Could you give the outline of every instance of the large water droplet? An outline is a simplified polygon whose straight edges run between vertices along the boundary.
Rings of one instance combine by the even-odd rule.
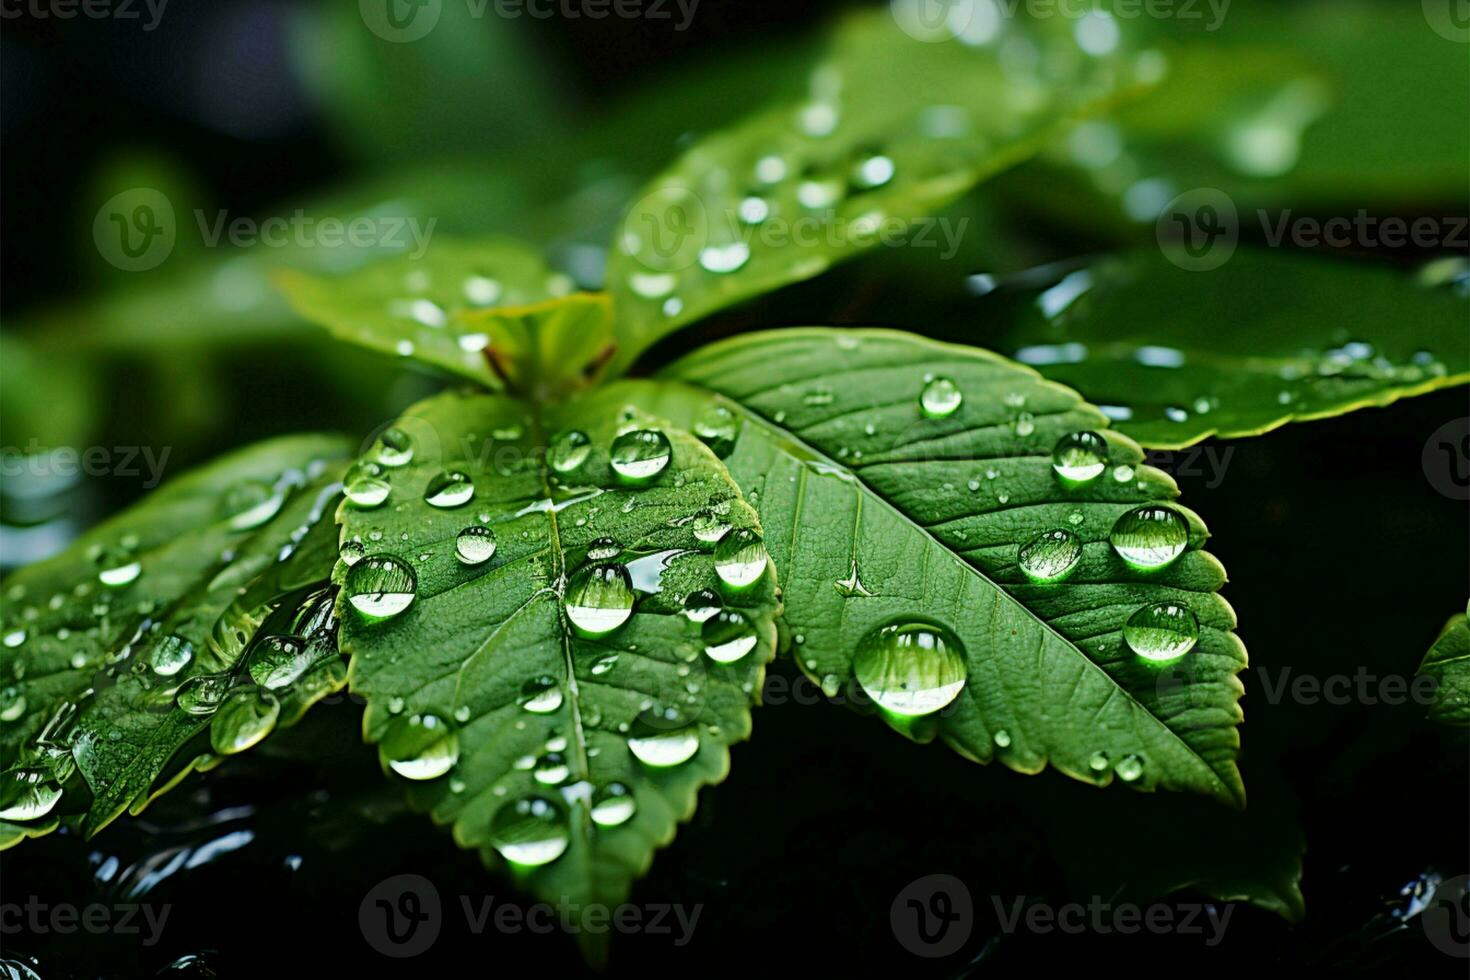
[[[570,773],[569,765],[563,753],[554,751],[546,753],[537,759],[532,773],[534,779],[544,785],[555,786],[565,782]]]
[[[416,597],[417,580],[412,568],[395,556],[379,555],[362,559],[349,568],[346,578],[346,592],[349,602],[358,612],[371,619],[386,619],[400,614],[411,605]]]
[[[566,815],[556,802],[541,796],[529,796],[504,804],[492,819],[491,832],[495,847],[508,861],[525,866],[540,866],[553,861],[564,853],[570,843]]]
[[[699,748],[699,735],[697,726],[689,722],[675,708],[661,709],[654,707],[642,712],[634,722],[628,741],[629,750],[644,764],[655,767],[668,767],[681,764],[692,758]]]
[[[724,518],[710,510],[706,509],[696,514],[690,523],[691,531],[698,542],[708,551],[727,534],[730,528],[729,524]]]
[[[1078,536],[1068,529],[1054,529],[1040,533],[1021,546],[1018,552],[1018,565],[1027,578],[1035,582],[1058,581],[1075,569],[1082,553],[1082,545]]]
[[[636,802],[632,790],[623,783],[614,781],[602,787],[593,795],[590,813],[592,820],[600,826],[613,827],[621,825],[633,816],[636,811]]]
[[[414,453],[413,440],[406,431],[395,426],[384,431],[378,438],[376,453],[377,461],[385,466],[392,467],[404,466],[412,460]]]
[[[591,637],[605,635],[622,626],[631,616],[635,598],[630,575],[625,567],[619,564],[609,563],[589,566],[578,571],[568,584],[564,605],[567,616],[579,633]]]
[[[1121,515],[1115,523],[1110,534],[1110,542],[1117,553],[1131,564],[1143,568],[1158,568],[1168,565],[1183,552],[1188,542],[1188,524],[1179,512],[1167,507],[1155,505],[1145,505],[1133,509]]]
[[[140,562],[125,550],[104,550],[98,557],[98,578],[101,583],[109,587],[118,588],[133,583],[140,575],[142,570]]]
[[[458,560],[467,565],[479,565],[490,559],[495,553],[497,546],[496,536],[491,528],[481,525],[472,525],[459,532],[456,538],[455,550]]]
[[[272,690],[283,688],[295,682],[307,669],[314,658],[314,653],[301,638],[294,636],[268,636],[259,641],[250,655],[248,662],[248,670],[251,677],[261,687]]]
[[[717,544],[714,553],[716,574],[726,585],[736,588],[742,588],[752,585],[763,576],[768,562],[768,555],[760,535],[750,528],[737,528],[726,533]]]
[[[40,768],[22,768],[8,771],[0,775],[0,819],[19,821],[33,820],[45,816],[53,809],[62,796],[62,787],[51,778],[49,773]]]
[[[196,675],[184,681],[176,693],[175,699],[179,708],[189,714],[197,716],[209,715],[216,711],[230,689],[232,679],[225,673]]]
[[[757,631],[743,612],[736,610],[723,610],[704,621],[701,633],[705,654],[718,663],[732,663],[741,659],[757,646]]]
[[[618,556],[622,550],[621,545],[614,539],[610,537],[600,537],[590,542],[587,549],[586,556],[589,560],[601,562],[610,560]]]
[[[529,680],[523,685],[519,703],[524,710],[536,714],[546,714],[556,711],[563,702],[563,694],[557,679],[549,675],[542,675]]]
[[[362,460],[350,467],[344,477],[343,492],[348,502],[360,509],[371,509],[379,506],[387,500],[391,492],[391,486],[386,476],[386,472],[380,464],[369,460]]]
[[[225,496],[222,509],[227,516],[227,527],[232,530],[246,530],[256,528],[268,521],[278,513],[285,499],[285,491],[273,489],[267,482],[246,481],[231,488]]]
[[[1129,647],[1139,656],[1151,661],[1164,662],[1176,659],[1193,648],[1198,639],[1199,629],[1197,618],[1188,607],[1176,602],[1164,601],[1141,607],[1130,616],[1123,628],[1123,636]]]
[[[967,671],[961,644],[955,636],[942,627],[921,623],[905,623],[879,628],[869,633],[860,643],[853,665],[856,678],[867,694],[884,709],[903,716],[923,716],[942,709],[956,698],[966,683]]]
[[[174,676],[192,660],[194,651],[193,644],[180,636],[170,635],[157,642],[149,653],[148,662],[153,671],[160,676],[167,677]]]
[[[460,752],[458,735],[448,722],[436,715],[428,713],[395,719],[390,725],[379,747],[381,758],[392,771],[405,778],[416,780],[434,779],[448,772],[458,761]]]
[[[233,693],[221,704],[210,723],[210,741],[215,754],[226,755],[241,752],[257,744],[274,729],[280,713],[279,700],[268,691],[244,689]]]
[[[688,594],[685,598],[683,605],[683,615],[693,622],[704,623],[721,611],[723,603],[719,595],[710,589],[700,589]]]
[[[920,394],[920,405],[925,415],[931,418],[942,418],[952,415],[963,403],[963,394],[951,379],[937,376],[926,383]]]
[[[1096,432],[1082,431],[1063,436],[1055,445],[1052,455],[1052,463],[1055,473],[1064,480],[1074,483],[1084,483],[1094,479],[1106,469],[1108,454],[1108,447],[1105,439]]]
[[[550,445],[548,452],[548,460],[551,467],[557,474],[567,474],[577,469],[585,462],[590,452],[591,442],[587,434],[579,430],[569,430],[556,435]]]
[[[425,502],[434,507],[444,509],[461,506],[474,497],[474,485],[469,475],[461,469],[449,469],[438,474],[429,481],[424,494]]]
[[[1143,761],[1139,756],[1130,754],[1119,761],[1115,767],[1115,771],[1120,779],[1126,782],[1134,782],[1142,776],[1144,767]]]
[[[610,451],[610,464],[615,473],[626,483],[639,484],[654,479],[669,465],[672,452],[668,438],[661,431],[654,429],[637,429],[618,436],[613,442]]]

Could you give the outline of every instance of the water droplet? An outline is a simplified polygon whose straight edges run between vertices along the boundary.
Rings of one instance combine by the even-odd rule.
[[[573,576],[567,588],[564,605],[567,616],[579,633],[589,638],[604,635],[621,627],[631,616],[634,603],[634,592],[629,572],[621,564],[607,563],[584,567]]]
[[[873,597],[874,593],[868,589],[861,580],[858,565],[856,558],[851,558],[850,563],[849,574],[848,578],[834,582],[834,589],[842,598],[865,597]]]
[[[1030,436],[1035,430],[1034,417],[1031,412],[1021,412],[1017,417],[1015,425],[1016,434],[1021,437],[1025,437]]]
[[[920,623],[894,624],[874,630],[861,641],[854,662],[854,674],[866,693],[882,707],[898,715],[917,716],[930,714],[943,708],[956,698],[965,685],[967,673],[962,646],[953,634],[941,627]]]
[[[698,260],[701,267],[710,272],[720,274],[736,271],[746,264],[750,257],[750,248],[745,242],[737,240],[723,245],[708,245],[700,251]]]
[[[1004,729],[998,729],[993,736],[993,741],[996,746],[1001,749],[1008,748],[1012,743],[1012,737],[1008,731]]]
[[[1110,757],[1105,751],[1097,751],[1090,756],[1088,762],[1089,767],[1092,771],[1100,773],[1106,771],[1110,764]]]
[[[19,821],[33,820],[45,816],[53,809],[62,796],[62,787],[42,768],[22,768],[8,771],[0,775],[0,819]]]
[[[455,549],[458,560],[467,565],[478,565],[487,561],[494,555],[497,545],[495,533],[491,528],[480,525],[472,525],[460,531],[456,537]]]
[[[590,814],[593,821],[600,826],[613,827],[621,825],[633,816],[636,811],[636,803],[632,790],[626,785],[617,781],[606,784],[593,795]]]
[[[141,563],[126,553],[103,551],[99,557],[99,566],[98,579],[102,584],[115,588],[125,586],[135,581],[141,573]]]
[[[738,433],[738,426],[736,418],[730,409],[724,405],[713,403],[703,410],[694,423],[692,432],[720,458],[726,458],[734,447]]]
[[[1078,536],[1068,529],[1054,529],[1040,533],[1021,546],[1018,552],[1018,565],[1027,578],[1034,582],[1058,581],[1075,569],[1082,553],[1082,545]]]
[[[180,672],[193,658],[194,648],[192,643],[179,636],[169,635],[157,642],[149,653],[148,662],[153,671],[160,676],[171,677]]]
[[[621,545],[614,539],[610,537],[601,537],[594,540],[588,545],[587,558],[593,561],[607,561],[616,557],[621,553]]]
[[[178,707],[189,714],[197,716],[209,715],[216,711],[230,690],[231,682],[230,677],[223,673],[197,675],[184,681],[177,691],[175,698]]]
[[[1176,659],[1193,648],[1198,639],[1199,629],[1197,618],[1188,607],[1176,602],[1165,601],[1143,606],[1133,613],[1124,625],[1123,636],[1129,647],[1142,658],[1156,662],[1164,662]]]
[[[5,634],[3,641],[5,647],[10,648],[16,648],[20,646],[25,642],[27,634],[24,630],[14,630]]]
[[[1141,777],[1144,767],[1143,761],[1139,756],[1131,754],[1118,761],[1115,771],[1120,779],[1126,782],[1133,782]]]
[[[21,717],[25,712],[27,705],[27,699],[21,692],[19,688],[11,686],[0,692],[0,721],[11,722]]]
[[[396,774],[412,780],[430,780],[444,775],[458,762],[460,750],[458,735],[448,722],[436,715],[427,713],[394,719],[390,725],[379,746],[381,760]]]
[[[931,418],[943,418],[952,415],[963,403],[963,394],[952,380],[944,377],[936,377],[926,383],[920,394],[920,405],[925,415]]]
[[[737,610],[724,610],[704,620],[701,633],[705,654],[716,663],[732,663],[743,658],[755,648],[758,640],[756,630],[744,613]]]
[[[1135,475],[1135,471],[1133,467],[1124,463],[1115,468],[1113,472],[1113,478],[1120,483],[1126,483],[1132,481]]]
[[[768,561],[768,555],[761,537],[751,528],[737,528],[725,534],[718,543],[714,551],[716,573],[722,582],[734,588],[744,588],[757,582],[764,574]]]
[[[232,530],[247,530],[261,526],[278,513],[285,499],[285,490],[274,490],[268,483],[253,481],[246,481],[231,488],[225,496],[222,509],[227,516],[227,527]]]
[[[683,615],[691,621],[698,623],[704,623],[717,614],[721,609],[723,604],[721,598],[711,589],[700,589],[688,594],[685,598],[683,606]]]
[[[628,747],[635,757],[645,764],[654,767],[668,767],[681,764],[692,758],[699,748],[699,733],[696,725],[688,723],[676,709],[649,708],[642,712],[635,721],[628,740]]]
[[[615,473],[627,484],[638,484],[651,480],[659,475],[669,464],[672,450],[668,439],[661,431],[654,429],[635,429],[619,436],[613,441],[610,452],[610,464]]]
[[[416,598],[417,580],[412,568],[395,556],[379,555],[363,559],[350,567],[346,577],[346,590],[349,602],[358,612],[371,619],[386,619],[401,614]]]
[[[1133,509],[1120,516],[1115,523],[1110,534],[1110,541],[1116,552],[1130,564],[1143,568],[1158,568],[1168,565],[1183,552],[1188,542],[1188,526],[1183,516],[1177,511],[1167,507],[1155,505],[1145,505]]]
[[[1055,473],[1064,480],[1074,483],[1084,483],[1095,479],[1107,467],[1108,447],[1104,438],[1096,432],[1082,431],[1063,436],[1055,445],[1052,455],[1052,463]]]
[[[434,507],[444,509],[461,506],[469,501],[474,495],[474,485],[468,474],[459,469],[451,469],[439,473],[429,481],[424,494],[425,502]]]
[[[385,466],[392,467],[404,466],[412,460],[414,453],[414,447],[412,439],[406,431],[393,426],[379,435],[376,453],[377,461]]]
[[[538,759],[533,770],[533,778],[544,785],[555,786],[565,782],[571,772],[564,756],[559,752],[548,752]]]
[[[342,543],[339,553],[339,559],[347,566],[352,566],[366,554],[366,546],[360,540],[349,540]]]
[[[579,468],[588,457],[592,444],[586,433],[579,430],[570,430],[558,434],[552,441],[548,451],[548,461],[552,469],[559,474],[567,474]]]
[[[853,182],[858,188],[871,189],[885,185],[894,177],[896,167],[892,159],[880,153],[869,152],[856,163],[853,173]]]
[[[248,668],[251,677],[258,685],[271,690],[279,689],[290,685],[303,675],[314,659],[314,653],[301,638],[294,636],[268,636],[259,641],[249,657]]]
[[[391,486],[381,465],[369,460],[356,462],[344,475],[343,492],[348,502],[360,509],[371,509],[381,505],[389,498]]]
[[[524,710],[536,714],[546,714],[556,711],[564,701],[562,691],[557,679],[549,675],[542,675],[526,681],[522,688],[519,704]]]
[[[525,866],[540,866],[555,860],[565,852],[570,840],[565,813],[556,802],[541,796],[529,796],[503,804],[492,819],[491,832],[495,847],[508,861]]]
[[[243,689],[233,693],[221,704],[210,723],[210,743],[215,753],[221,755],[235,754],[254,746],[263,739],[274,729],[280,713],[280,703],[274,695],[266,691]]]
[[[697,513],[691,522],[691,531],[696,539],[701,545],[712,546],[721,540],[730,530],[730,525],[722,517],[709,510],[704,510]]]

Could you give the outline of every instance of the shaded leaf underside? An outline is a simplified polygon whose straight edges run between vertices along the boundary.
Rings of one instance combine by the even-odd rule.
[[[1470,726],[1470,618],[1470,606],[1466,614],[1455,615],[1447,623],[1427,654],[1419,670],[1420,674],[1435,678],[1438,684],[1434,702],[1429,711],[1430,719],[1449,725]]]

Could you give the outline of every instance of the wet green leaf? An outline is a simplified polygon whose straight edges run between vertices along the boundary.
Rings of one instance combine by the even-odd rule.
[[[1172,502],[1178,491],[1166,473],[1144,466],[1138,445],[1106,430],[1106,418],[1074,393],[996,355],[889,331],[802,329],[749,335],[710,346],[669,367],[663,377],[693,385],[652,385],[641,401],[679,424],[698,426],[724,408],[740,432],[725,463],[761,514],[773,560],[782,571],[785,624],[797,663],[830,695],[891,705],[883,714],[893,726],[922,741],[938,736],[967,757],[1033,774],[1049,764],[1078,780],[1197,792],[1239,805],[1245,795],[1237,767],[1240,680],[1246,659],[1231,609],[1217,593],[1225,571],[1203,548],[1206,530],[1196,515]],[[1125,560],[1109,542],[1120,519],[1140,506],[1172,511],[1175,560],[1150,570]],[[1198,622],[1198,643],[1170,663],[1145,659],[1124,638],[1124,625],[1161,602],[1173,609],[1173,620]],[[963,687],[954,694],[952,665],[941,670],[935,658],[893,652],[887,673],[872,670],[873,647],[888,626],[927,623],[963,661]],[[1054,470],[1053,449],[1062,438],[1082,431],[1105,432],[1099,473],[1081,484],[1065,485]],[[930,715],[913,710],[912,693],[954,697]],[[1157,635],[1139,634],[1138,646],[1158,656]],[[915,666],[907,689],[900,688],[906,662]],[[909,646],[932,651],[937,645],[919,640]]]
[[[368,700],[365,729],[388,770],[413,788],[415,802],[493,864],[507,858],[534,893],[552,902],[616,904],[693,809],[698,787],[724,779],[729,745],[747,737],[766,662],[775,653],[775,581],[760,551],[759,578],[744,588],[722,587],[714,544],[699,537],[722,525],[731,541],[758,534],[757,518],[717,458],[689,434],[674,428],[645,429],[627,388],[616,386],[541,415],[506,397],[442,395],[411,408],[395,426],[410,439],[411,460],[387,472],[391,493],[366,509],[346,502],[339,513],[344,553],[354,562],[339,568],[343,650],[351,655],[351,688]],[[685,612],[686,597],[703,589],[718,590],[698,616],[724,609],[702,622]],[[616,782],[628,791],[626,799],[607,796]]]
[[[1077,273],[1038,300],[1005,335],[1003,350],[1104,407],[1117,427],[1150,448],[1182,448],[1210,436],[1235,437],[1264,433],[1289,422],[1329,417],[1470,381],[1470,335],[1465,328],[1470,307],[1464,285],[1467,268],[1453,258],[1427,268],[1437,286],[1405,273],[1285,253],[1241,249],[1222,266],[1207,272],[1185,271],[1154,253],[1140,253]],[[1063,303],[1063,292],[1072,299],[1050,317],[1043,311]]]
[[[972,36],[970,43],[906,33],[887,11],[850,20],[836,36],[828,56],[811,70],[806,100],[765,110],[698,143],[636,196],[615,238],[606,278],[617,307],[618,350],[614,363],[623,368],[658,338],[709,313],[792,282],[807,279],[866,248],[904,240],[914,221],[925,219],[981,180],[1038,150],[1061,123],[1156,82],[1164,67],[1158,52],[1140,52],[1121,40],[1115,22],[1101,14],[1080,24],[1061,17],[1032,22],[1012,18],[994,25],[994,37]]]
[[[62,554],[16,573],[6,582],[0,638],[0,678],[4,678],[0,755],[6,792],[15,788],[14,772],[44,768],[67,791],[45,811],[80,816],[83,831],[93,833],[127,807],[143,805],[177,749],[211,721],[207,714],[189,715],[175,706],[174,693],[196,676],[233,670],[260,627],[286,598],[323,588],[334,556],[329,523],[322,522],[336,496],[346,443],[335,436],[285,437],[247,448],[165,484],[158,492],[82,537]],[[308,688],[334,672],[329,663],[311,664],[322,671]]]
[[[1470,611],[1467,606],[1467,614],[1456,615],[1450,619],[1429,651],[1419,669],[1419,674],[1435,678],[1438,685],[1434,702],[1429,711],[1430,718],[1441,723],[1458,726],[1470,726],[1470,621],[1466,621]]]

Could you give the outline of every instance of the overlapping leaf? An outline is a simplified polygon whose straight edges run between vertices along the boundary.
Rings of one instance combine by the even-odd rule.
[[[1454,616],[1447,623],[1426,656],[1418,671],[1422,675],[1432,677],[1437,681],[1435,700],[1428,714],[1433,720],[1449,725],[1470,726],[1470,621],[1466,621],[1470,611],[1467,606],[1467,613]]]
[[[664,377],[691,385],[650,383],[641,400],[674,421],[709,432],[731,423],[739,432],[726,463],[762,516],[771,555],[782,572],[784,615],[798,663],[827,693],[855,695],[853,660],[860,643],[879,627],[913,622],[936,624],[951,631],[963,649],[968,678],[957,700],[938,715],[901,726],[920,739],[937,735],[968,757],[1034,773],[1049,764],[1080,780],[1194,791],[1239,804],[1245,794],[1236,766],[1239,680],[1246,659],[1231,609],[1216,592],[1226,578],[1220,564],[1202,549],[1206,529],[1195,515],[1171,502],[1178,492],[1168,475],[1143,465],[1137,445],[1109,432],[1106,472],[1081,486],[1063,486],[1052,469],[1052,446],[1065,434],[1106,428],[1106,418],[1073,393],[995,355],[892,332],[806,329],[750,335],[711,346],[671,366]],[[1118,517],[1144,504],[1167,506],[1188,523],[1188,548],[1166,567],[1140,571],[1121,559],[1108,540]],[[1199,623],[1198,642],[1185,658],[1169,664],[1146,662],[1131,651],[1120,631],[1138,609],[1161,601],[1187,607]],[[1060,530],[1077,535],[1082,553],[1065,581],[1031,582],[1018,566],[1018,550],[1039,535]],[[947,416],[925,417],[920,393],[940,379],[950,380],[963,399]]]
[[[827,58],[812,69],[807,101],[772,108],[699,143],[641,192],[624,219],[609,259],[608,283],[617,307],[618,349],[614,364],[625,366],[651,343],[679,326],[746,298],[810,277],[866,248],[900,239],[912,220],[927,217],[982,179],[1035,152],[1059,124],[1159,79],[1164,63],[1156,52],[1140,53],[1121,40],[1118,24],[1106,14],[1038,20],[986,18],[960,37],[927,37],[912,23],[907,32],[886,11],[848,21]]]
[[[635,486],[609,468],[610,444],[640,422],[628,388],[614,387],[541,415],[506,397],[444,395],[419,404],[397,422],[412,441],[412,459],[386,472],[393,489],[385,501],[364,509],[347,501],[340,510],[344,553],[342,646],[352,656],[351,687],[367,698],[366,737],[379,745],[387,770],[414,779],[413,797],[441,823],[453,825],[455,840],[498,864],[502,852],[538,895],[552,902],[616,903],[693,810],[697,788],[725,777],[730,744],[747,737],[766,662],[776,646],[774,570],[743,590],[723,589],[723,614],[702,623],[683,612],[687,594],[721,587],[708,541],[712,526],[729,526],[728,536],[759,531],[756,516],[716,457],[688,433],[664,428],[665,467]],[[589,610],[626,621],[610,631],[584,629]],[[705,651],[738,637],[740,655],[718,662]],[[599,569],[610,589],[583,591],[585,576]],[[629,791],[624,805],[607,807],[613,783]],[[518,822],[517,805],[536,811]],[[642,437],[656,450],[659,437]]]
[[[1329,417],[1470,381],[1470,294],[1463,288],[1468,272],[1460,260],[1448,259],[1417,279],[1399,272],[1276,252],[1240,250],[1217,270],[1196,273],[1171,265],[1157,253],[1140,253],[1075,274],[1038,299],[1037,307],[1005,335],[1003,350],[1103,407],[1119,429],[1151,448],[1182,448],[1212,435],[1231,437],[1262,433],[1292,421]]]
[[[0,730],[6,820],[30,825],[58,814],[79,815],[83,831],[94,832],[129,806],[138,807],[200,760],[198,753],[176,760],[175,751],[212,723],[210,711],[191,714],[177,707],[176,693],[196,676],[223,673],[238,680],[241,657],[263,625],[290,600],[323,588],[332,563],[331,537],[322,520],[340,487],[336,479],[348,446],[336,436],[284,437],[242,450],[169,483],[142,503],[89,532],[60,555],[17,573],[6,585],[0,667],[5,682],[3,724]],[[297,684],[274,694],[287,721],[344,679],[325,623],[318,622],[313,631],[319,645]],[[10,843],[27,831],[9,826],[3,843]]]

